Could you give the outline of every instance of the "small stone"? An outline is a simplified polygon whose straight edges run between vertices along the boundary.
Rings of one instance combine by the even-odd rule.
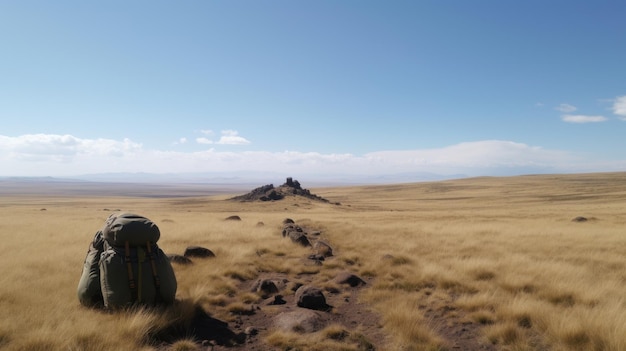
[[[261,294],[262,298],[266,298],[278,292],[279,290],[277,284],[273,280],[269,279],[259,279],[254,285],[251,292],[255,292]]]
[[[308,256],[308,259],[313,260],[319,261],[323,261],[325,260],[325,256],[317,254],[313,254]]]
[[[258,333],[258,329],[254,327],[247,327],[246,329],[245,327],[244,333],[251,336],[259,334]]]
[[[283,296],[279,294],[274,296],[274,300],[268,303],[270,305],[281,305],[286,304],[286,302],[283,298]]]
[[[339,284],[346,284],[350,286],[351,287],[355,287],[367,284],[364,280],[357,276],[349,272],[343,272],[336,276],[335,280],[334,281]]]
[[[184,255],[186,257],[201,257],[199,258],[215,257],[215,254],[210,250],[206,248],[198,246],[191,246],[186,248]]]
[[[166,256],[169,258],[170,262],[179,264],[184,265],[188,265],[193,263],[191,259],[182,255],[176,254],[171,254]]]

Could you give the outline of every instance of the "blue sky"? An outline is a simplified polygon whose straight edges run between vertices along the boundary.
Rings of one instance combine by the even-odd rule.
[[[0,1],[0,176],[62,176],[109,172],[145,172],[149,173],[271,171],[304,177],[316,174],[362,174],[423,173],[479,175],[626,171],[626,3],[622,1],[256,1],[222,1]]]

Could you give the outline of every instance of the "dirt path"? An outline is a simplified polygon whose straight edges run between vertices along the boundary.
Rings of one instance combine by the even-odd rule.
[[[262,280],[269,280],[285,282],[287,294],[276,292],[268,295],[266,299],[250,306],[250,310],[236,315],[234,321],[227,323],[212,318],[201,311],[186,332],[204,345],[209,350],[217,351],[234,350],[279,350],[265,343],[265,338],[276,330],[275,317],[284,312],[303,311],[303,307],[298,307],[294,292],[299,286],[315,284],[316,274],[289,275],[276,272],[264,272],[255,279],[241,282],[238,291],[253,291],[255,284]],[[317,311],[324,326],[340,325],[349,333],[358,333],[362,338],[357,350],[386,350],[387,337],[383,331],[380,316],[367,305],[359,302],[359,295],[362,289],[367,289],[374,281],[370,278],[363,278],[366,284],[354,287],[342,285],[341,289],[324,289],[326,303],[333,307],[326,311]],[[446,350],[483,351],[494,351],[498,349],[482,337],[481,332],[482,325],[467,318],[463,311],[454,307],[454,296],[448,296],[445,301],[434,303],[426,296],[419,308],[424,317],[449,346]],[[316,262],[306,257],[301,260],[302,265],[320,265],[338,258],[334,256]],[[306,228],[302,228],[303,233],[315,232]],[[283,236],[288,240],[289,235],[283,232]],[[309,236],[312,242],[317,240]],[[287,286],[291,286],[291,292]]]
[[[466,313],[458,308],[449,306],[454,306],[454,298],[450,295],[448,300],[444,306],[437,308],[425,301],[419,308],[422,312],[425,318],[433,328],[448,344],[450,350],[477,351],[497,351],[496,346],[488,342],[481,334],[482,325],[467,318]]]

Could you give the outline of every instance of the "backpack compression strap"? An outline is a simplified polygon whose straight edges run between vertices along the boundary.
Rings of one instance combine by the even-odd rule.
[[[158,276],[157,269],[155,261],[155,255],[152,250],[151,243],[149,240],[146,245],[148,254],[151,264],[152,273],[154,281],[155,287],[156,296],[155,297],[155,304],[158,303],[161,298],[160,289],[160,280]]]
[[[133,302],[137,300],[136,293],[136,287],[135,280],[134,280],[132,267],[130,255],[130,251],[129,242],[125,240],[125,260],[127,267],[128,279],[129,285],[131,292],[131,299]]]

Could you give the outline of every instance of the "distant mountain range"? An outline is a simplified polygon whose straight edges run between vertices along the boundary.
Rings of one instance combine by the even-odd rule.
[[[283,174],[276,172],[272,173],[266,172],[235,172],[227,173],[222,172],[218,173],[168,173],[164,174],[150,173],[106,173],[59,177],[0,177],[0,181],[52,183],[65,182],[129,183],[174,184],[188,184],[239,185],[244,186],[249,185],[282,184],[287,177],[292,177],[308,187],[325,186],[357,185],[399,183],[405,183],[464,178],[468,177],[462,174],[444,175],[423,172],[382,175],[335,175],[313,174],[309,175],[303,174]]]

